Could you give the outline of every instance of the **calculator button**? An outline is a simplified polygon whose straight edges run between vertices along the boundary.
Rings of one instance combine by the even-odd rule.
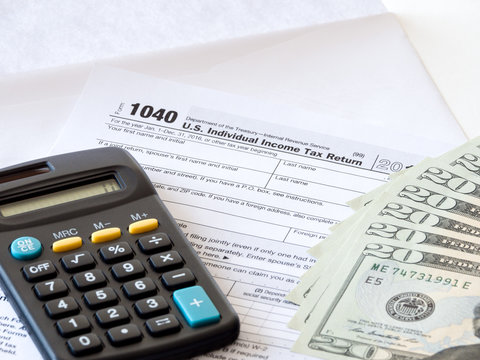
[[[73,317],[68,318],[58,321],[56,325],[58,331],[62,337],[70,337],[78,335],[89,332],[91,328],[91,326],[86,316],[82,315],[78,315]]]
[[[92,290],[84,294],[84,300],[87,305],[90,309],[98,309],[103,308],[109,306],[115,305],[118,303],[118,299],[117,295],[113,289],[109,287],[96,290]]]
[[[26,236],[15,239],[10,246],[10,252],[13,257],[18,260],[28,260],[36,258],[41,254],[42,250],[42,246],[39,240],[33,237]]]
[[[163,233],[155,233],[155,234],[142,237],[138,240],[138,245],[141,251],[146,254],[150,254],[159,252],[167,250],[171,248],[172,244],[167,234]]]
[[[175,270],[163,274],[161,277],[162,282],[167,289],[171,290],[176,289],[194,284],[195,280],[195,277],[191,271],[187,268]]]
[[[45,305],[45,309],[49,317],[55,319],[77,314],[79,311],[79,307],[76,301],[73,297],[65,297],[58,299],[49,301]]]
[[[68,288],[65,282],[61,279],[55,279],[48,281],[35,284],[34,291],[38,299],[43,300],[47,300],[64,296],[68,294]]]
[[[148,318],[157,315],[167,313],[169,309],[169,306],[165,299],[161,296],[150,297],[150,298],[137,301],[134,305],[134,308],[138,316],[142,318]]]
[[[55,277],[57,273],[56,269],[52,262],[47,260],[28,265],[23,267],[23,273],[26,279],[30,282],[38,281]]]
[[[91,235],[91,239],[92,243],[101,243],[111,241],[117,239],[121,237],[121,229],[117,227],[113,227],[111,228],[107,228],[93,232]]]
[[[81,356],[101,351],[103,349],[102,342],[96,334],[90,333],[73,338],[67,341],[67,344],[70,351],[74,356]]]
[[[126,296],[131,300],[139,299],[147,296],[156,295],[157,289],[152,279],[148,278],[141,278],[143,279],[134,280],[127,282],[121,286]]]
[[[73,254],[68,255],[61,258],[61,263],[65,270],[70,273],[75,272],[83,271],[95,267],[95,261],[91,254],[85,251],[86,252],[81,252]]]
[[[95,313],[95,317],[100,326],[106,328],[130,322],[130,317],[125,307],[120,305],[117,306],[111,307],[106,309],[100,310]]]
[[[138,221],[130,224],[128,228],[130,234],[139,234],[151,231],[157,229],[159,224],[157,219],[153,218],[149,219],[147,219]]]
[[[76,249],[81,247],[82,245],[82,238],[80,237],[69,237],[71,238],[66,238],[61,240],[55,241],[52,245],[52,251],[56,253],[60,252],[64,252]]]
[[[94,269],[94,270],[87,271],[82,273],[79,273],[73,276],[72,280],[77,289],[84,291],[90,290],[96,288],[103,287],[107,282],[105,277],[103,273],[99,270]]]
[[[189,325],[194,328],[218,322],[220,319],[220,314],[204,290],[200,285],[178,290],[173,293],[173,300]]]
[[[113,275],[116,280],[121,281],[126,281],[141,277],[145,275],[145,270],[142,264],[139,260],[130,260],[130,261],[114,265],[111,270]]]
[[[165,272],[165,271],[180,267],[183,265],[183,260],[179,253],[176,251],[171,250],[171,251],[156,254],[150,257],[148,261],[154,270],[158,272]]]
[[[176,332],[180,330],[180,324],[176,317],[172,314],[168,314],[168,315],[156,317],[147,321],[146,324],[147,331],[153,336],[160,336],[165,335]]]
[[[133,257],[133,251],[127,242],[119,242],[117,243],[100,248],[100,254],[104,262],[109,263],[113,263],[122,261],[127,260]]]
[[[119,326],[111,329],[107,332],[107,336],[112,345],[117,346],[121,346],[137,342],[142,339],[142,334],[137,326],[133,324],[128,324],[130,325]]]

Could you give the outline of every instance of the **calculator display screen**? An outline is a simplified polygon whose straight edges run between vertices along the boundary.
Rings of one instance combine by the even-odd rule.
[[[35,210],[41,209],[70,202],[120,190],[120,186],[114,177],[61,190],[42,195],[32,197],[0,205],[0,212],[2,216],[6,217],[21,214]]]

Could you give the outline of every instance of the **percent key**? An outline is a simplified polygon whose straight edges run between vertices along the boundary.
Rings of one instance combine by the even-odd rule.
[[[129,244],[125,242],[120,242],[113,245],[104,246],[100,250],[100,254],[103,260],[107,263],[114,263],[122,261],[129,259],[133,257],[133,251]]]

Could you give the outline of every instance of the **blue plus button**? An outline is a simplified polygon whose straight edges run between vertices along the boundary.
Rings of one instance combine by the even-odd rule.
[[[33,237],[24,236],[16,239],[11,243],[10,250],[11,254],[15,259],[22,260],[26,260],[33,259],[40,256],[42,250],[42,246],[39,240]]]
[[[201,286],[194,286],[178,290],[173,293],[173,300],[186,320],[189,325],[194,328],[218,322],[220,319],[220,314],[204,290]]]

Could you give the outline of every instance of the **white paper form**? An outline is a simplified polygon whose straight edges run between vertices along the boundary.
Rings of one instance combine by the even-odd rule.
[[[41,357],[29,336],[24,326],[8,302],[8,300],[0,288],[0,359],[41,359]]]
[[[250,100],[204,89],[177,84],[109,68],[98,68],[93,73],[67,125],[53,151],[58,153],[103,146],[116,146],[129,150],[145,169],[161,197],[240,316],[241,332],[238,340],[228,348],[200,357],[204,359],[303,359],[307,357],[288,351],[299,334],[286,326],[297,307],[283,299],[297,283],[299,278],[315,261],[305,251],[326,236],[329,227],[352,213],[345,202],[385,182],[390,171],[398,171],[421,160],[422,156],[355,142],[312,130],[335,129],[334,119],[284,107],[256,103]],[[418,153],[440,150],[427,142],[412,142],[411,149]],[[372,139],[389,135],[372,133]]]

